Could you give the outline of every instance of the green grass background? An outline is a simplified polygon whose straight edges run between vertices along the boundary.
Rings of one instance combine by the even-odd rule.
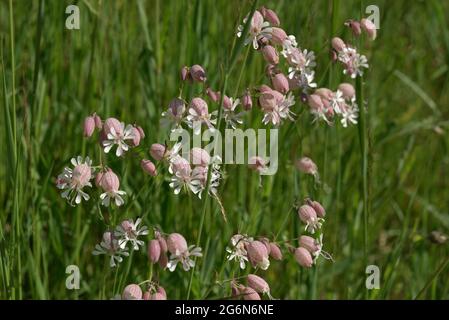
[[[295,123],[285,124],[280,131],[280,166],[277,175],[263,179],[263,188],[258,188],[258,176],[243,166],[228,166],[220,191],[229,222],[224,224],[218,208],[212,201],[207,209],[201,243],[205,253],[194,273],[191,298],[222,298],[230,295],[229,285],[216,283],[243,274],[233,263],[225,263],[225,245],[236,231],[257,235],[287,240],[299,236],[303,227],[291,209],[295,201],[311,196],[325,205],[328,213],[324,230],[325,250],[333,255],[335,262],[322,261],[312,270],[301,269],[286,250],[284,262],[273,261],[268,271],[258,272],[270,283],[273,297],[293,299],[378,299],[449,299],[448,244],[436,245],[427,240],[432,230],[449,231],[448,89],[449,71],[449,2],[436,0],[422,1],[315,1],[296,1],[258,1],[278,13],[283,29],[297,36],[300,46],[317,52],[317,85],[336,87],[344,79],[340,66],[330,66],[328,53],[329,39],[333,34],[351,40],[351,34],[342,25],[347,18],[360,18],[361,6],[378,4],[381,15],[378,39],[360,49],[368,56],[370,67],[364,78],[364,97],[367,102],[367,177],[368,207],[366,239],[364,243],[363,180],[358,128],[327,127],[324,123],[313,124],[304,104],[298,103],[293,110],[301,115]],[[85,116],[95,111],[103,118],[114,116],[128,123],[138,122],[147,135],[137,153],[146,158],[149,145],[168,139],[159,126],[160,114],[180,89],[179,70],[184,65],[203,64],[213,89],[219,90],[224,77],[223,68],[235,37],[236,28],[251,6],[250,2],[233,0],[151,1],[124,0],[110,1],[40,1],[12,0],[12,14],[9,0],[0,0],[1,85],[0,150],[0,299],[108,299],[120,292],[126,284],[145,281],[150,273],[150,265],[144,251],[136,252],[115,270],[108,267],[108,259],[90,254],[107,226],[93,200],[72,209],[61,197],[53,182],[73,155],[88,155],[98,162],[100,154],[95,139],[87,140],[82,137],[82,124]],[[113,212],[102,209],[104,215],[115,219],[143,217],[147,225],[160,225],[165,232],[181,232],[190,243],[196,243],[203,202],[187,195],[174,196],[163,176],[152,178],[142,174],[137,156],[120,162],[110,156],[107,163],[120,175],[122,187],[128,194],[127,206]],[[250,50],[247,59],[245,47],[229,77],[229,95],[241,94],[244,88],[268,81],[263,77],[264,63],[260,54]],[[179,270],[173,273],[155,268],[151,273],[167,291],[169,298],[186,298],[190,274]],[[315,189],[308,177],[295,171],[293,161],[304,154],[313,158],[319,167],[322,185]],[[81,30],[65,30],[65,7],[70,4],[80,5]],[[365,290],[366,264],[377,264],[381,271],[381,288],[369,291]],[[79,266],[82,278],[80,290],[70,291],[65,288],[66,267],[72,264]],[[259,112],[246,119],[246,127],[261,127]],[[202,90],[194,85],[187,94],[191,97]]]

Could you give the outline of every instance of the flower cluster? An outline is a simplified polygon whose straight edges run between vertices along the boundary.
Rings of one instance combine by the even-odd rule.
[[[282,260],[283,256],[279,246],[274,242],[269,241],[267,238],[261,238],[258,240],[254,240],[253,238],[246,235],[236,234],[231,239],[231,247],[227,247],[226,250],[228,254],[226,258],[230,261],[233,260],[239,263],[240,269],[245,269],[247,261],[255,268],[260,268],[263,270],[267,270],[270,264],[269,257],[273,258],[275,260]]]
[[[302,235],[299,239],[299,247],[293,249],[294,256],[299,265],[308,268],[312,267],[316,262],[319,256],[322,256],[326,259],[332,260],[332,258],[329,254],[322,250],[323,244],[323,234],[321,231],[321,227],[325,220],[324,219],[326,212],[322,205],[318,202],[306,198],[306,203],[298,208],[298,215],[301,221],[306,224],[305,229],[310,235]]]
[[[306,49],[301,49],[298,45],[295,36],[289,35],[281,28],[279,19],[275,12],[267,8],[263,7],[254,12],[251,21],[248,35],[244,42],[245,44],[252,43],[254,48],[261,52],[263,57],[267,63],[266,69],[266,73],[270,80],[272,87],[265,85],[260,86],[256,93],[260,107],[264,115],[262,122],[266,125],[270,123],[275,126],[279,126],[284,120],[294,120],[294,114],[290,109],[295,103],[295,98],[292,90],[299,89],[302,94],[307,94],[311,89],[316,87],[314,80],[315,73],[313,68],[316,66],[314,53]],[[240,38],[243,25],[239,26],[237,34]],[[284,57],[284,61],[280,61],[280,57]],[[248,16],[243,22],[247,22]],[[282,72],[283,67],[286,71]]]
[[[265,294],[271,299],[273,299],[270,292],[270,288],[267,282],[261,277],[254,274],[250,274],[246,277],[247,281],[247,286],[243,285],[234,280],[231,283],[232,294],[234,298],[243,298],[243,300],[261,300],[261,295]]]
[[[102,205],[108,207],[112,202],[118,207],[124,204],[124,197],[127,193],[120,189],[120,181],[117,175],[108,167],[102,164],[95,166],[92,165],[92,160],[88,157],[84,158],[80,156],[71,159],[72,168],[65,167],[63,171],[58,177],[56,181],[57,188],[63,190],[61,195],[72,205],[80,204],[82,200],[88,201],[91,197],[85,190],[86,187],[92,187],[91,179],[95,179],[95,185],[103,191],[99,197]],[[84,136],[90,138],[94,134],[95,130],[99,130],[99,142],[106,155],[112,148],[116,148],[116,156],[120,157],[131,148],[139,146],[140,142],[145,136],[143,129],[139,126],[127,125],[114,118],[109,118],[104,121],[95,113],[84,120]],[[151,164],[146,162],[142,162],[143,169],[147,171],[151,171]],[[155,169],[151,172],[155,173]]]
[[[167,300],[167,295],[165,290],[163,287],[156,283],[149,281],[150,282],[145,282],[147,287],[145,292],[143,292],[139,284],[130,284],[125,287],[123,291],[122,295],[115,298],[117,300]]]
[[[312,94],[308,96],[308,102],[310,109],[316,120],[321,119],[330,124],[335,117],[339,117],[343,127],[346,127],[350,124],[357,124],[357,119],[359,110],[356,101],[355,91],[352,85],[348,83],[341,83],[335,93],[326,88],[319,88]]]
[[[130,249],[133,250],[138,251],[140,247],[145,245],[144,241],[140,240],[139,237],[149,234],[148,228],[144,226],[139,227],[142,220],[139,218],[134,222],[132,219],[123,221],[119,226],[117,226],[114,232],[110,231],[106,231],[103,235],[102,241],[96,245],[92,255],[100,255],[102,254],[110,256],[110,267],[114,267],[123,260],[122,256],[129,256],[129,251],[128,244],[130,244]]]
[[[165,237],[158,231],[155,231],[155,239],[151,240],[148,247],[148,256],[151,263],[159,263],[162,269],[168,268],[172,273],[176,268],[178,263],[181,264],[184,271],[188,271],[195,266],[195,257],[202,257],[202,249],[193,245],[188,246],[187,242],[181,234],[177,233],[172,233]]]

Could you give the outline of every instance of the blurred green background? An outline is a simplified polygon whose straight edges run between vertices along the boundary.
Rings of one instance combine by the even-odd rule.
[[[299,236],[303,227],[291,209],[295,202],[310,196],[324,204],[327,214],[324,235],[324,249],[332,254],[335,262],[320,260],[317,267],[307,270],[300,267],[284,247],[285,261],[272,263],[268,271],[258,272],[269,282],[273,297],[285,299],[376,299],[449,299],[448,243],[436,244],[428,239],[432,230],[448,234],[449,222],[448,136],[449,116],[449,1],[323,1],[258,1],[276,11],[287,34],[295,34],[300,46],[315,51],[318,64],[316,78],[318,85],[334,88],[346,80],[339,65],[330,65],[328,40],[333,36],[351,40],[352,35],[343,24],[348,18],[360,19],[361,8],[374,4],[380,8],[380,28],[377,41],[367,43],[359,50],[368,57],[370,67],[364,78],[364,97],[367,103],[369,217],[367,221],[367,241],[364,245],[361,158],[357,127],[339,128],[313,123],[306,106],[298,101],[292,111],[300,114],[296,122],[284,124],[280,131],[280,166],[276,175],[263,178],[263,188],[258,188],[259,177],[244,166],[228,166],[219,192],[229,220],[225,225],[215,202],[208,207],[201,244],[206,256],[199,260],[193,279],[192,298],[222,298],[230,295],[229,285],[216,283],[240,274],[234,263],[225,262],[225,248],[231,236],[238,231],[259,236],[288,240]],[[0,299],[110,299],[127,285],[148,279],[150,267],[145,251],[136,252],[115,270],[108,267],[108,258],[90,255],[107,226],[93,200],[74,208],[66,203],[55,186],[55,178],[75,155],[88,155],[98,162],[100,153],[95,139],[83,139],[83,118],[96,111],[102,118],[114,116],[128,123],[136,122],[144,128],[146,137],[136,154],[147,157],[150,144],[167,140],[166,132],[159,128],[160,114],[180,91],[179,69],[184,65],[200,64],[204,66],[211,86],[217,90],[221,87],[224,62],[229,55],[238,25],[250,9],[251,2],[234,0],[150,1],[125,0],[109,1],[38,1],[16,0],[10,1],[0,0],[1,79],[0,156]],[[146,225],[158,225],[166,232],[181,232],[190,243],[196,243],[203,201],[184,194],[175,197],[163,175],[153,178],[144,175],[139,166],[139,157],[120,162],[110,155],[107,162],[121,178],[122,188],[128,193],[127,206],[111,213],[102,208],[104,215],[114,214],[121,218],[143,217]],[[238,96],[247,87],[269,82],[264,75],[264,62],[260,54],[245,47],[230,77],[229,95]],[[173,273],[154,267],[153,275],[166,290],[169,298],[186,298],[190,273],[177,270]],[[308,177],[298,172],[292,163],[301,156],[310,156],[318,165],[322,184],[315,188]],[[79,5],[81,17],[80,31],[65,29],[65,8],[71,4]],[[367,263],[379,266],[381,273],[380,289],[367,291],[365,285]],[[73,264],[79,266],[81,273],[81,290],[66,290],[66,267]],[[262,127],[260,113],[254,110],[254,116],[246,116],[245,127]],[[188,87],[187,97],[200,94],[201,86]]]

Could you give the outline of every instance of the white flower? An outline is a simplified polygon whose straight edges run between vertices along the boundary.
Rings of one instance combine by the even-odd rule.
[[[123,260],[122,256],[128,256],[127,248],[123,249],[118,245],[118,241],[111,232],[108,231],[103,234],[103,238],[101,242],[95,246],[95,248],[92,254],[95,255],[105,254],[110,256],[110,267],[115,267],[117,262],[118,263],[122,262]]]
[[[240,103],[240,99],[236,99],[230,98],[229,99],[231,103],[231,108],[225,108],[223,114],[224,119],[225,121],[231,128],[236,129],[237,125],[243,123],[242,117],[244,113],[235,113],[236,106],[237,107]]]
[[[67,167],[63,169],[63,173],[58,176],[57,181],[57,188],[64,190],[61,195],[64,198],[68,200],[71,205],[80,203],[82,199],[89,200],[89,195],[82,190],[85,187],[92,187],[90,181],[92,177],[93,170],[91,166],[92,162],[88,156],[84,160],[80,155],[76,158],[72,158],[71,163],[74,168],[72,169]]]
[[[245,248],[245,243],[249,241],[252,241],[252,238],[247,238],[247,237],[243,235],[237,234],[238,235],[234,235],[231,239],[231,243],[233,247],[232,249],[228,247],[227,246],[226,251],[230,254],[226,256],[226,259],[230,261],[234,260],[239,263],[239,265],[241,269],[245,269],[246,265],[248,261],[247,252]]]
[[[257,50],[259,47],[258,41],[263,38],[270,39],[272,36],[272,29],[270,26],[269,22],[263,20],[262,16],[259,11],[255,11],[253,15],[252,20],[250,24],[249,31],[247,37],[244,42],[244,45],[247,45],[252,42],[253,48]],[[239,25],[238,28],[237,36],[241,38],[245,23],[246,24],[248,17],[247,16],[243,21],[243,25]]]
[[[344,112],[342,112],[342,117],[341,122],[343,126],[343,127],[347,127],[349,123],[350,124],[357,124],[358,113],[358,109],[353,107],[349,107],[351,108],[346,108]]]
[[[178,263],[181,263],[184,270],[184,271],[188,271],[189,270],[195,266],[195,261],[190,257],[202,257],[202,249],[199,247],[194,246],[196,245],[192,245],[184,252],[179,252],[179,250],[176,250],[176,253],[171,255],[169,261],[167,265],[168,269],[172,272],[175,270]]]
[[[294,35],[289,35],[287,39],[286,38],[282,44],[283,49],[281,52],[281,54],[285,57],[286,57],[291,54],[291,53],[293,50],[293,48],[297,48],[297,44],[298,46],[296,39]]]
[[[282,123],[282,121],[287,119],[294,120],[292,116],[295,114],[290,111],[290,107],[295,104],[294,95],[290,92],[287,96],[283,96],[282,99],[276,100],[275,104],[272,108],[268,108],[264,110],[264,116],[262,120],[263,124],[267,125],[270,121],[273,125],[278,126]]]
[[[109,134],[107,132],[107,139],[102,142],[104,149],[104,153],[109,153],[113,146],[117,145],[116,156],[120,157],[124,152],[128,151],[129,147],[125,140],[130,140],[134,139],[133,126],[128,124],[125,129],[124,122],[120,123],[121,128],[120,132],[116,132],[115,128],[111,126]]]
[[[126,194],[126,192],[121,190],[110,190],[112,191],[105,192],[100,195],[100,199],[102,200],[101,204],[104,206],[108,207],[112,201],[110,200],[114,200],[116,206],[120,206],[124,204],[124,200],[123,198]]]
[[[214,126],[216,124],[217,118],[216,120],[217,112],[218,111],[214,111],[210,113],[206,112],[205,114],[200,114],[193,108],[189,108],[189,115],[186,117],[186,121],[189,127],[193,129],[194,134],[197,135],[200,133],[202,124],[205,124],[211,131],[215,129]]]
[[[359,76],[363,76],[363,72],[362,68],[369,68],[368,62],[366,56],[359,54],[356,49],[348,46],[338,53],[338,60],[343,63],[344,67],[343,73],[351,76],[351,78],[356,78],[358,74]]]
[[[123,221],[120,225],[116,227],[115,235],[118,239],[118,244],[121,249],[125,249],[128,242],[130,242],[133,250],[139,250],[139,246],[144,246],[144,241],[138,239],[139,236],[145,235],[149,234],[148,228],[146,226],[138,227],[142,220],[140,217],[134,223],[132,219]]]

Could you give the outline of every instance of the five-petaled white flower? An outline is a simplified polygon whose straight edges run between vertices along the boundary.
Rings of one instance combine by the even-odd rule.
[[[234,260],[239,263],[239,265],[241,269],[245,269],[246,265],[248,261],[247,252],[245,248],[245,243],[253,240],[251,239],[253,238],[247,238],[247,237],[243,235],[237,234],[238,235],[234,235],[231,239],[232,248],[227,247],[226,250],[229,254],[225,258],[230,261]]]
[[[247,37],[244,41],[244,44],[247,45],[252,42],[253,48],[257,50],[259,47],[258,41],[264,38],[269,39],[272,37],[272,29],[270,26],[269,22],[265,21],[261,13],[256,10],[253,15],[252,19],[250,23],[249,30]],[[244,26],[247,22],[248,18],[247,16],[243,21],[243,25],[239,25],[238,28],[237,36],[241,38]]]
[[[118,240],[118,244],[121,249],[125,249],[129,241],[133,250],[139,250],[139,246],[144,246],[144,241],[138,239],[138,237],[149,234],[149,229],[145,226],[141,226],[139,229],[139,224],[143,221],[139,217],[134,223],[132,219],[123,221],[116,229],[115,234]]]
[[[189,270],[195,266],[195,260],[192,259],[192,257],[202,257],[202,249],[199,247],[194,246],[196,245],[191,245],[186,251],[182,252],[178,250],[176,250],[175,254],[172,254],[169,261],[167,265],[168,269],[172,272],[175,270],[178,263],[181,263],[184,270],[184,271],[188,271]]]
[[[67,167],[63,169],[63,173],[58,176],[57,181],[57,188],[64,190],[61,195],[64,198],[68,200],[71,205],[80,203],[82,199],[89,200],[89,195],[82,190],[85,187],[93,187],[90,181],[92,177],[93,170],[91,166],[92,162],[87,156],[84,160],[80,155],[76,158],[71,158],[71,164],[75,167],[72,169]]]
[[[103,238],[101,242],[95,246],[95,248],[92,254],[95,255],[105,254],[110,256],[110,267],[115,267],[119,263],[123,261],[122,256],[128,256],[127,248],[123,249],[119,247],[118,241],[113,234],[109,230],[103,234]]]
[[[107,134],[106,139],[102,143],[104,148],[104,152],[107,153],[111,150],[113,146],[117,145],[116,154],[118,157],[122,156],[124,152],[128,151],[129,147],[125,140],[130,140],[134,139],[134,130],[132,125],[127,125],[125,129],[125,125],[122,121],[120,124],[120,130],[116,131],[115,127],[111,127],[109,132]]]

